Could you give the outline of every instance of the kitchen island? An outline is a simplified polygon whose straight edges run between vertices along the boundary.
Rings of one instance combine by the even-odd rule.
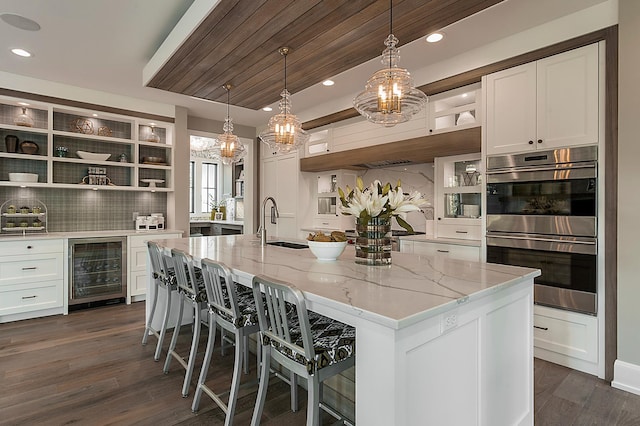
[[[255,236],[204,237],[162,240],[156,241],[167,250],[174,248],[190,253],[197,263],[204,258],[223,262],[231,268],[235,281],[250,287],[253,276],[263,274],[293,284],[304,293],[310,309],[356,327],[356,423],[367,425],[406,425],[429,424],[465,425],[533,425],[533,302],[532,298],[533,278],[539,275],[539,270],[393,252],[393,265],[381,266],[358,265],[354,261],[354,248],[349,246],[336,262],[319,262],[307,248],[298,250],[274,246],[261,247]]]

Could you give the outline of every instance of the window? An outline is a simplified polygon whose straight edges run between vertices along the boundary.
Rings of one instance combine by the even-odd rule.
[[[202,163],[201,175],[202,179],[201,188],[202,193],[201,200],[202,205],[200,211],[205,212],[210,210],[210,203],[213,201],[217,201],[217,164],[213,163]]]

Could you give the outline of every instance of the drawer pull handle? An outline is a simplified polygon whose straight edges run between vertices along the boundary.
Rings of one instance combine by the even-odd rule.
[[[534,324],[534,328],[535,328],[546,331],[548,330],[548,327],[544,327],[536,326]]]
[[[23,300],[28,299],[38,298],[37,297],[37,295],[34,295],[30,296],[23,296],[22,298]]]
[[[23,271],[30,270],[35,270],[38,268],[34,266],[35,267],[23,267],[22,269]]]
[[[467,231],[455,231],[456,233],[461,234],[466,234],[469,232]]]
[[[30,244],[29,246],[28,244],[27,249],[32,249],[33,248]]]
[[[450,251],[446,250],[437,249],[437,252],[444,253],[450,253],[448,252]]]

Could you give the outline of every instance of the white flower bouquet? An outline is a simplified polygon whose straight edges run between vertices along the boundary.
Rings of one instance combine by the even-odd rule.
[[[399,225],[410,233],[414,232],[412,226],[406,222],[406,213],[413,211],[419,211],[421,206],[428,203],[417,191],[405,195],[402,189],[400,180],[394,189],[389,182],[383,185],[378,179],[371,183],[369,187],[365,187],[361,177],[357,177],[355,188],[346,187],[347,195],[340,187],[338,190],[341,201],[341,214],[356,216],[363,224],[367,225],[372,217],[390,221],[393,216]]]

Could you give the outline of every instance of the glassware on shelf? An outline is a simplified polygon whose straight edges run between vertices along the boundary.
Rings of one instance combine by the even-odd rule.
[[[160,138],[158,134],[155,133],[155,129],[152,125],[150,128],[151,129],[151,133],[148,135],[146,140],[149,142],[159,143],[160,142]]]
[[[27,115],[25,106],[22,109],[22,113],[18,115],[14,118],[14,124],[18,126],[31,127],[33,127],[34,123],[34,121],[31,117]]]

